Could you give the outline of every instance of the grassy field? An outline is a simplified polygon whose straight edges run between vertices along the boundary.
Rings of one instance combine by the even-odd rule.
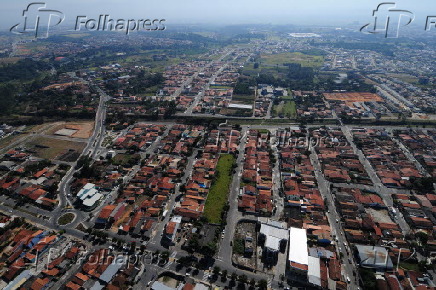
[[[289,70],[287,66],[283,64],[294,63],[300,64],[303,67],[311,67],[315,69],[321,67],[324,62],[324,57],[322,56],[306,54],[299,52],[285,52],[287,53],[273,54],[264,54],[259,58],[255,61],[259,64],[259,68],[255,68],[253,63],[248,64],[243,68],[242,73],[246,75],[255,76],[260,73],[265,74],[271,74],[275,77],[283,76],[287,74]]]
[[[124,166],[134,164],[138,162],[140,158],[140,155],[138,154],[117,154],[113,159],[113,164],[116,165],[120,165]]]
[[[233,95],[232,98],[232,102],[234,102],[244,104],[252,105],[254,103],[255,97],[254,95]]]
[[[230,184],[232,180],[232,166],[236,160],[233,156],[229,154],[225,154],[220,157],[218,162],[216,171],[218,176],[216,180],[210,189],[205,205],[204,214],[207,219],[209,223],[213,223],[216,224],[221,223],[221,217],[223,209],[228,200],[229,188]]]
[[[48,159],[54,159],[67,152],[71,149],[80,152],[84,149],[85,143],[74,142],[57,139],[43,137],[39,137],[34,140],[27,143],[26,146],[27,148],[36,152],[36,156],[41,158]]]
[[[296,113],[296,105],[294,101],[286,101],[282,103],[281,103],[278,105],[274,105],[272,109],[272,115],[274,116],[278,116],[282,115],[287,118],[295,118],[297,114]]]
[[[261,62],[262,66],[268,66],[272,67],[281,66],[285,63],[297,63],[304,67],[319,67],[323,65],[324,60],[323,56],[307,55],[302,53],[296,52],[293,53],[288,52],[284,53],[268,55],[261,55]]]
[[[2,148],[7,146],[11,144],[19,138],[23,137],[23,135],[9,135],[9,136],[1,138],[0,141],[0,148]]]
[[[398,79],[402,81],[410,83],[415,85],[419,83],[419,79],[417,77],[407,74],[388,74],[388,76],[397,78]]]

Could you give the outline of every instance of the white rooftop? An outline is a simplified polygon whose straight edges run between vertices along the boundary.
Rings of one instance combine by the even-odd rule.
[[[230,108],[245,109],[251,109],[249,110],[253,109],[253,105],[239,104],[230,103],[228,107]]]
[[[308,261],[307,238],[306,230],[298,228],[291,227],[289,230],[289,245],[288,261],[293,262],[304,265],[308,265],[309,261]]]
[[[278,251],[280,250],[280,241],[283,240],[276,237],[271,236],[267,236],[265,243],[265,247],[266,247],[273,250]]]
[[[309,262],[308,267],[308,281],[312,284],[316,285],[321,286],[321,277],[320,262],[320,258],[309,256],[308,259]]]
[[[83,205],[87,207],[91,207],[95,205],[94,204],[102,197],[102,194],[98,193],[94,194],[92,197],[86,198],[88,199],[83,200]]]
[[[286,229],[282,228],[281,223],[272,221],[268,221],[268,223],[261,223],[260,233],[266,236],[265,244],[265,248],[266,247],[272,250],[279,251],[280,247],[280,241],[283,240],[287,240],[289,236],[289,231]]]
[[[182,221],[182,217],[180,216],[175,216],[170,220],[173,222],[180,224]]]
[[[88,183],[78,192],[77,197],[82,200],[83,200],[89,196],[91,196],[97,193],[97,191],[95,188],[95,184],[89,183]]]
[[[91,198],[99,192],[95,189],[89,189],[91,190],[87,190],[79,192],[78,196],[83,202],[86,199]]]

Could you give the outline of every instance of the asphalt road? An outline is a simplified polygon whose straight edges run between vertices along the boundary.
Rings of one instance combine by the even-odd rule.
[[[314,147],[310,147],[311,152],[310,159],[315,171],[315,175],[321,195],[327,200],[327,204],[329,209],[326,215],[332,230],[332,234],[336,236],[337,241],[335,241],[338,254],[342,253],[343,257],[342,262],[344,272],[342,274],[346,280],[347,276],[350,279],[349,288],[351,290],[359,288],[359,282],[353,274],[354,270],[357,268],[344,234],[341,223],[341,218],[336,209],[334,198],[330,190],[330,183],[325,178],[321,172],[321,166],[316,153]]]
[[[221,243],[220,248],[218,255],[218,259],[229,265],[232,265],[232,261],[231,257],[232,253],[232,247],[230,243],[233,239],[234,233],[240,214],[238,211],[238,199],[240,184],[242,173],[243,167],[243,163],[245,152],[245,147],[247,139],[247,127],[242,128],[241,135],[242,136],[240,142],[238,149],[239,150],[239,154],[236,161],[237,167],[231,183],[229,198],[229,202],[230,208],[227,214],[227,225],[226,225],[224,238]]]

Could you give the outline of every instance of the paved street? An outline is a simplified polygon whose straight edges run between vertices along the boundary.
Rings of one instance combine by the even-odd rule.
[[[319,161],[314,147],[310,147],[311,152],[310,159],[315,171],[315,175],[321,195],[327,200],[328,210],[326,214],[332,231],[332,235],[336,235],[336,247],[340,256],[341,252],[343,256],[342,260],[344,281],[348,276],[351,281],[349,288],[350,290],[358,289],[359,283],[353,273],[357,267],[354,260],[346,240],[341,224],[341,218],[336,209],[334,198],[330,190],[330,184],[321,172],[321,165]],[[349,263],[350,260],[353,263]]]
[[[233,264],[231,260],[232,247],[230,243],[233,239],[235,228],[240,216],[238,209],[238,198],[241,178],[242,174],[245,149],[247,138],[247,129],[248,128],[244,127],[241,132],[241,136],[240,144],[238,148],[239,154],[236,161],[237,167],[235,170],[230,189],[229,198],[229,202],[230,208],[227,214],[227,223],[224,238],[221,243],[220,248],[217,259],[220,260],[229,265]]]

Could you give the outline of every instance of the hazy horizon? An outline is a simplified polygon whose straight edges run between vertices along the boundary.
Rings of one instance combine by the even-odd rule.
[[[313,0],[304,1],[284,0],[270,0],[269,2],[254,0],[225,0],[210,2],[195,0],[182,1],[168,0],[155,2],[150,0],[146,2],[137,0],[131,1],[127,4],[120,0],[89,0],[85,1],[50,0],[42,2],[47,3],[47,8],[62,11],[66,17],[64,24],[74,24],[77,16],[86,16],[97,19],[100,14],[107,14],[116,19],[143,19],[150,18],[165,19],[168,26],[176,24],[200,24],[204,23],[214,25],[255,24],[279,24],[341,26],[353,23],[365,24],[372,20],[372,11],[383,1],[355,1],[337,0],[333,1]],[[436,15],[436,7],[434,0],[424,0],[417,3],[410,0],[395,1],[398,9],[411,10],[415,15],[415,20],[412,24],[424,26],[426,17],[432,15]],[[6,30],[20,22],[22,12],[32,1],[19,0],[3,4],[0,20],[0,30]]]

